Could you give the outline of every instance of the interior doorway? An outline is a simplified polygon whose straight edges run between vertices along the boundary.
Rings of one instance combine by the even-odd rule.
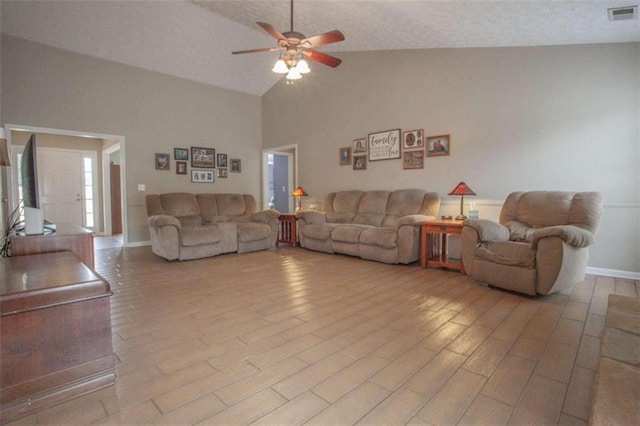
[[[102,208],[93,215],[96,221],[89,226],[96,231],[96,235],[111,235],[112,230],[111,223],[112,214],[110,201],[105,202],[105,194],[110,193],[110,184],[105,186],[104,182],[110,183],[110,167],[104,167],[105,150],[118,151],[119,156],[120,199],[126,199],[126,188],[125,179],[126,175],[124,149],[125,140],[124,136],[48,128],[11,124],[4,124],[7,131],[7,142],[10,152],[15,157],[18,150],[12,148],[12,132],[27,132],[45,135],[54,135],[58,137],[68,136],[76,140],[88,140],[87,145],[94,144],[96,140],[100,140],[102,145],[99,150],[102,154],[103,160],[100,174],[95,157],[91,162],[91,178],[83,180],[92,182],[92,205],[101,205]],[[7,188],[12,188],[12,196],[8,197],[9,211],[15,210],[19,202],[17,169],[8,174]],[[126,246],[127,238],[127,225],[126,208],[121,204],[120,211],[122,230],[122,241]],[[86,204],[89,199],[89,190],[85,186],[82,191],[82,199]],[[103,203],[95,203],[100,193],[102,193]],[[83,174],[88,173],[86,164],[83,168]],[[17,159],[13,158],[11,164],[16,164]],[[81,150],[81,145],[76,149]],[[84,163],[89,163],[83,159]],[[100,190],[96,189],[99,185]]]
[[[291,145],[263,150],[263,170],[262,209],[275,209],[282,213],[293,212],[295,208],[294,204],[294,200],[291,194],[296,186],[297,180],[297,145]]]

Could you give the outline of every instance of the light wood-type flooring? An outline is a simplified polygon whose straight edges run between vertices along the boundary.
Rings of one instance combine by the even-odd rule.
[[[14,424],[143,424],[388,425],[415,425],[588,424],[608,293],[638,296],[639,282],[590,275],[569,293],[534,299],[487,287],[455,272],[408,265],[388,265],[340,255],[329,255],[286,246],[270,251],[224,255],[195,261],[168,262],[152,254],[150,247],[123,248],[107,246],[96,250],[96,270],[112,284],[112,326],[117,379],[116,385],[15,421]]]

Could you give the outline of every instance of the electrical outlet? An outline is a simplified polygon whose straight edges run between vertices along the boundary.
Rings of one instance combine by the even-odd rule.
[[[138,191],[146,191],[146,185],[144,184],[138,184]]]

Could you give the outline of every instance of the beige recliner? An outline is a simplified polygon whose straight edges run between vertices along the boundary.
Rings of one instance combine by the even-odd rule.
[[[462,260],[467,273],[475,279],[490,285],[531,295],[553,293],[575,285],[583,280],[588,258],[588,246],[593,243],[600,224],[602,212],[602,197],[600,193],[592,192],[531,191],[511,193],[505,201],[500,214],[499,223],[487,220],[466,220],[462,231],[461,248]]]

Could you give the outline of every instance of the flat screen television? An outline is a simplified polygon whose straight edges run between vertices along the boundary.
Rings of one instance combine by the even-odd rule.
[[[22,196],[24,211],[24,233],[28,235],[44,234],[44,223],[42,211],[40,205],[38,186],[36,140],[34,133],[30,137],[23,150],[21,161],[20,175],[22,187]]]

